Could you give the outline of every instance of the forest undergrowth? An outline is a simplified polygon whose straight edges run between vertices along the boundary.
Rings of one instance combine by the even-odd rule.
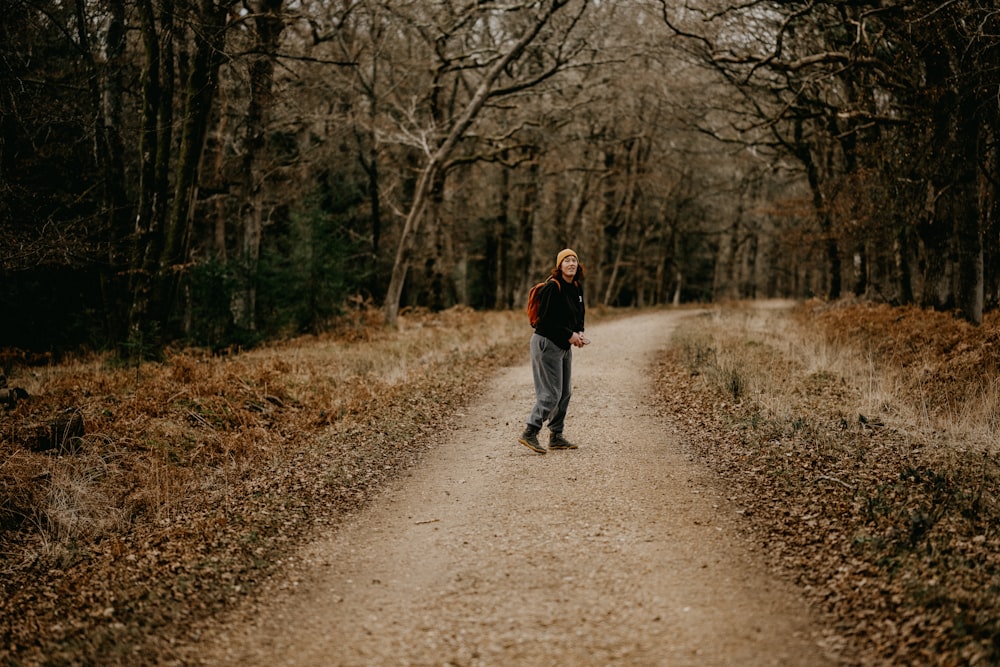
[[[440,313],[405,312],[396,331],[379,326],[380,314],[360,311],[327,336],[302,338],[224,357],[190,349],[170,351],[161,362],[122,367],[104,354],[37,367],[7,365],[7,385],[29,395],[0,410],[0,662],[9,665],[179,665],[179,647],[289,564],[296,546],[365,506],[385,482],[414,464],[496,369],[526,360],[524,313],[479,313],[459,308]],[[688,319],[656,368],[661,411],[700,458],[717,472],[772,565],[800,583],[831,622],[833,650],[855,664],[997,664],[1000,548],[996,446],[1000,320],[994,313],[977,329],[946,314],[869,305],[809,303],[791,312],[734,304]]]
[[[830,644],[848,663],[868,665],[994,665],[1000,663],[1000,471],[997,442],[1000,401],[1000,313],[989,314],[980,328],[947,314],[884,305],[807,303],[790,313],[747,308],[721,308],[684,325],[658,371],[662,409],[700,458],[720,474],[729,493],[747,519],[746,528],[774,566],[796,580],[831,621]]]
[[[478,313],[460,307],[440,313],[404,312],[395,331],[382,327],[380,312],[358,311],[327,336],[302,338],[225,357],[190,349],[170,351],[162,362],[122,368],[104,354],[46,367],[12,369],[6,381],[30,397],[0,412],[0,665],[162,665],[176,663],[176,646],[196,639],[201,625],[250,594],[320,527],[334,525],[366,503],[383,483],[413,464],[492,372],[526,355],[524,313]]]

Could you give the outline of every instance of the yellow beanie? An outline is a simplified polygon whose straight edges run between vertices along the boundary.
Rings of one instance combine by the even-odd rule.
[[[575,251],[567,248],[559,252],[557,256],[556,267],[554,268],[559,269],[564,259],[569,256],[578,257]]]

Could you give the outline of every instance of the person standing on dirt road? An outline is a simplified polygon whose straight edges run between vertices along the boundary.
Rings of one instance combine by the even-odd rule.
[[[550,433],[549,450],[577,449],[577,445],[567,440],[563,435],[564,422],[572,392],[571,376],[572,358],[572,346],[581,347],[590,342],[583,334],[585,311],[582,283],[584,271],[574,250],[564,249],[558,253],[555,267],[540,293],[539,318],[530,341],[530,357],[536,398],[534,407],[526,422],[526,427],[518,442],[540,454],[546,454],[546,449],[539,443],[538,435],[547,420]]]

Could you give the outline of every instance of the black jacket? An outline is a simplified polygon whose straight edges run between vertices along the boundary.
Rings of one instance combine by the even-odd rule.
[[[566,283],[560,274],[546,282],[540,294],[539,309],[539,319],[535,329],[536,333],[549,339],[563,349],[571,348],[569,341],[574,332],[584,332],[585,309],[582,286],[576,282]]]

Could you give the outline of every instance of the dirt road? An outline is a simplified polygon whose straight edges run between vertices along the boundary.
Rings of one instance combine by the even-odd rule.
[[[295,581],[275,582],[265,604],[244,614],[248,618],[205,638],[198,650],[207,665],[502,665],[506,666],[599,665],[828,665],[818,644],[819,632],[805,604],[790,587],[768,575],[735,529],[737,515],[705,470],[691,460],[651,405],[649,367],[682,313],[645,314],[587,329],[593,344],[574,353],[575,390],[565,433],[582,447],[537,456],[515,440],[534,399],[528,365],[504,370],[475,400],[420,465],[343,528],[299,553]]]

